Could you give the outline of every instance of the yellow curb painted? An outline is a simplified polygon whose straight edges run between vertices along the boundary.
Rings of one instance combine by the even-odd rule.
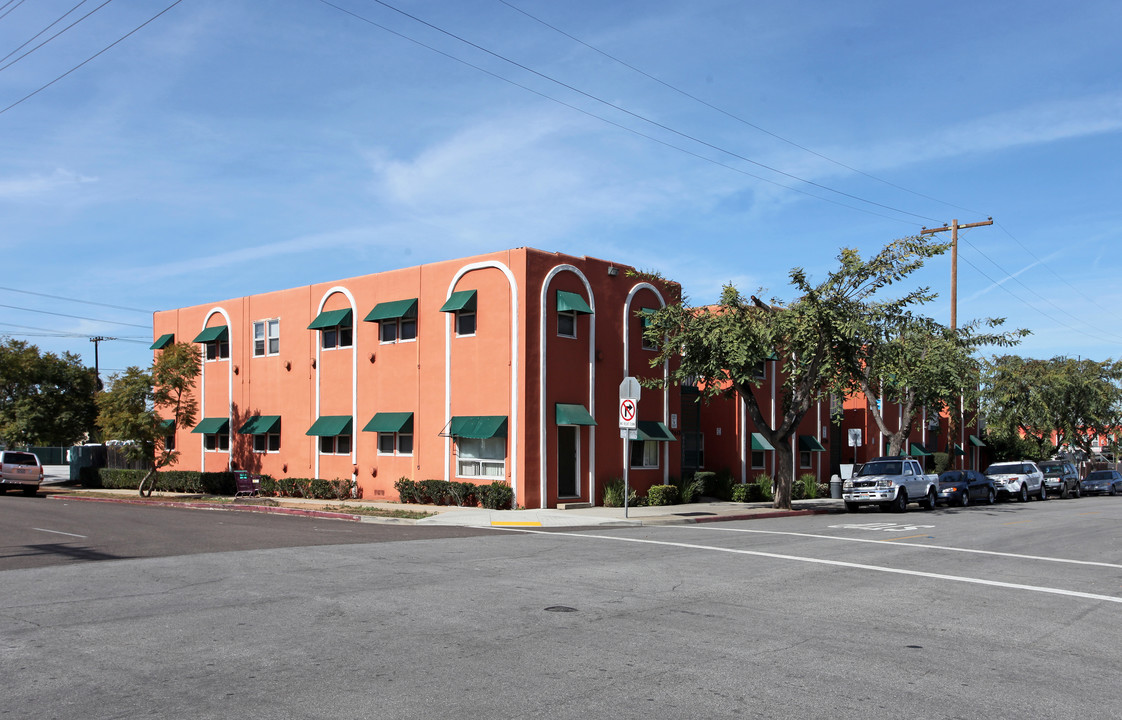
[[[519,521],[492,521],[491,526],[526,526],[541,527],[541,522],[535,521],[527,521],[523,522]]]

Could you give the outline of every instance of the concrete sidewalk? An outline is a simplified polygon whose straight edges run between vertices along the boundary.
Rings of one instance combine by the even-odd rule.
[[[362,522],[473,527],[614,527],[700,523],[843,512],[844,506],[841,500],[819,499],[793,501],[791,511],[776,510],[768,503],[701,502],[683,505],[628,508],[626,515],[623,508],[591,507],[564,509],[497,510],[354,500],[316,500],[297,498],[236,498],[168,493],[154,493],[151,498],[140,498],[134,490],[97,490],[54,485],[41,488],[40,493],[59,499],[146,504],[203,509],[294,514]],[[433,513],[422,519],[383,517],[361,514],[365,509]]]

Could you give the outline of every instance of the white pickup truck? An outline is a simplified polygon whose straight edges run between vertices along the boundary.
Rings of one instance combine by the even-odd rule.
[[[842,495],[847,511],[853,511],[863,504],[876,504],[886,511],[905,512],[909,502],[918,502],[923,509],[931,509],[935,507],[939,488],[937,475],[924,474],[921,465],[915,460],[908,457],[895,456],[875,458],[862,466],[856,475],[844,482]]]

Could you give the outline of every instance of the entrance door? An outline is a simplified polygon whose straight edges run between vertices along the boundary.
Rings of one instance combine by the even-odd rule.
[[[559,498],[573,498],[579,496],[578,477],[579,469],[578,456],[578,426],[559,426],[557,446],[558,456],[558,466],[557,485]]]

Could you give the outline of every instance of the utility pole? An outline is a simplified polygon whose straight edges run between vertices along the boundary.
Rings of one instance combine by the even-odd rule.
[[[98,350],[99,346],[99,342],[104,341],[117,340],[113,337],[96,336],[88,339],[95,345],[95,365],[96,391],[99,392],[103,390],[103,384],[100,377],[99,368]]]
[[[952,252],[950,298],[951,302],[950,317],[950,327],[953,332],[957,327],[957,275],[958,253],[958,230],[993,225],[992,216],[986,221],[962,225],[958,224],[957,219],[952,220],[951,224],[938,228],[929,229],[925,228],[921,229],[921,235],[950,231],[952,236]]]
[[[950,230],[952,239],[952,253],[950,295],[950,328],[953,333],[957,328],[957,274],[958,252],[958,230],[993,225],[992,216],[985,221],[963,225],[959,225],[957,219],[953,219],[950,225],[932,229],[922,228],[921,235],[933,234]],[[950,419],[957,422],[960,438],[960,445],[965,446],[965,421],[962,394],[956,400],[954,411],[956,416]],[[953,452],[952,437],[953,428],[948,426],[947,453]],[[966,458],[963,456],[963,464]]]

